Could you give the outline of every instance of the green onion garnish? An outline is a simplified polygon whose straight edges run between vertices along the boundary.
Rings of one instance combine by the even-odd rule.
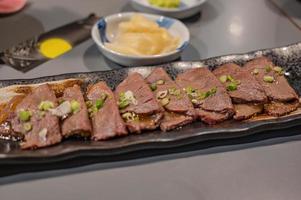
[[[266,67],[265,65],[265,70],[267,73],[271,71],[272,69],[273,68],[269,65],[267,65]]]
[[[54,108],[54,106],[53,102],[49,101],[41,101],[38,107],[40,111],[41,110],[44,111],[48,111],[49,109]]]
[[[32,124],[28,122],[23,124],[23,129],[27,132],[31,130],[32,128]]]
[[[237,84],[234,82],[232,82],[227,85],[227,90],[230,91],[235,91],[237,88]]]
[[[80,108],[80,103],[78,101],[74,100],[72,100],[71,103],[71,109],[73,113],[74,114],[78,112],[79,112]]]
[[[259,73],[259,69],[255,68],[252,73],[254,75],[260,74]]]
[[[163,98],[160,102],[162,106],[165,106],[169,104],[170,100],[167,96],[166,98]]]
[[[24,122],[29,121],[31,117],[31,115],[32,115],[30,111],[20,110],[18,114],[20,120]]]
[[[225,83],[227,80],[228,79],[226,75],[223,75],[219,77],[219,80],[223,83]]]
[[[151,90],[154,91],[157,89],[157,84],[156,83],[152,83],[150,86]]]
[[[158,85],[162,85],[166,82],[163,80],[157,80],[156,83]]]
[[[264,81],[270,83],[274,82],[274,77],[270,76],[264,76],[263,79]]]

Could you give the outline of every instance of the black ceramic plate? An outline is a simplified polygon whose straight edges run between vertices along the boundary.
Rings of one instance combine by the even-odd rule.
[[[212,126],[206,125],[200,122],[196,122],[179,129],[164,133],[160,131],[145,132],[139,135],[132,135],[101,142],[86,141],[73,139],[66,140],[59,144],[54,146],[36,150],[20,150],[17,143],[0,139],[0,163],[29,163],[54,162],[60,160],[68,159],[79,156],[112,156],[119,154],[146,149],[165,148],[169,148],[209,140],[240,137],[268,130],[289,128],[294,126],[301,125],[301,114],[295,113],[288,116],[272,119],[239,122],[231,120],[217,125]],[[234,62],[241,65],[250,60],[256,57],[263,56],[269,57],[275,64],[283,67],[287,73],[287,79],[300,95],[301,93],[301,43],[284,47],[257,51],[243,54],[230,55],[211,58],[195,62],[178,62],[162,65],[168,72],[173,77],[183,70],[195,67],[200,67],[206,65],[212,69],[227,62]],[[100,80],[104,80],[113,88],[125,78],[127,74],[134,70],[146,76],[152,69],[152,67],[139,67],[135,68],[127,68],[116,70],[101,72],[67,74],[26,80],[6,80],[0,81],[0,88],[17,84],[30,84],[47,82],[72,78],[79,78],[84,80],[85,85],[96,82]]]

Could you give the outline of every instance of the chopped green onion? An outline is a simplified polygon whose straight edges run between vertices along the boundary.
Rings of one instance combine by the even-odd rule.
[[[124,92],[121,92],[119,95],[119,99],[118,103],[119,109],[123,109],[127,107],[130,103],[128,99],[126,97]]]
[[[274,82],[274,77],[270,76],[264,76],[263,79],[264,81],[270,83]]]
[[[54,108],[54,106],[53,102],[49,101],[41,101],[38,107],[40,111],[41,110],[44,111],[48,111],[49,109]]]
[[[266,72],[270,72],[272,69],[273,68],[269,65],[267,65],[266,67],[265,65],[265,70]]]
[[[234,82],[232,82],[227,85],[227,90],[230,91],[235,91],[237,88],[237,84]]]
[[[219,77],[219,80],[223,83],[225,83],[227,80],[227,76],[225,75],[223,75]]]
[[[283,69],[281,67],[277,66],[276,66],[272,69],[275,71],[279,73],[283,71]]]
[[[32,128],[32,124],[28,122],[23,124],[23,129],[27,132],[31,130]]]
[[[259,69],[255,68],[252,73],[254,75],[260,74],[259,73]]]
[[[161,99],[165,98],[168,94],[168,90],[165,90],[157,92],[157,96],[156,94],[157,99]]]
[[[227,75],[227,80],[229,80],[231,82],[235,82],[235,80],[231,75]]]
[[[73,113],[74,114],[78,112],[79,112],[80,108],[80,103],[78,101],[74,100],[72,100],[71,103],[71,109]]]
[[[166,82],[163,80],[157,80],[156,83],[158,85],[162,85]]]
[[[129,105],[129,101],[125,100],[123,101],[121,101],[118,103],[119,109],[124,109],[125,108]]]
[[[195,89],[190,86],[187,86],[189,87],[184,88],[187,93],[191,93],[195,92]]]
[[[154,91],[157,89],[157,84],[156,83],[152,83],[150,86],[151,90]]]
[[[93,102],[91,101],[86,101],[86,106],[89,108],[93,106]]]
[[[210,95],[212,95],[216,93],[217,92],[217,88],[215,87],[213,87],[210,91]]]
[[[212,88],[208,91],[207,92],[199,93],[198,98],[198,99],[203,100],[213,95],[217,92],[217,88],[215,87],[213,88]]]
[[[180,90],[175,88],[176,87],[173,87],[168,89],[169,94],[173,95],[178,96],[182,93],[181,92]]]
[[[170,100],[167,96],[166,98],[163,98],[160,102],[162,106],[165,106],[169,104]]]
[[[193,99],[190,101],[194,104],[198,104],[198,100],[197,99]]]
[[[89,108],[88,111],[90,114],[93,114],[97,112],[98,110],[96,106],[93,106]]]
[[[239,80],[235,80],[234,84],[235,83],[238,85],[242,84],[241,83],[241,81]]]
[[[95,106],[98,110],[103,107],[104,103],[105,100],[103,99],[97,99],[95,102]]]
[[[32,115],[30,111],[26,110],[28,111],[22,110],[20,110],[18,114],[19,115],[19,119],[24,122],[29,121],[31,117],[31,115]]]
[[[139,116],[133,112],[127,112],[122,114],[122,118],[126,120],[127,122],[134,121],[139,121]]]
[[[102,93],[100,97],[101,99],[106,100],[108,96],[106,93]]]

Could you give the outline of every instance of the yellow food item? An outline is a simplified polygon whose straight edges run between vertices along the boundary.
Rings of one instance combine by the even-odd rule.
[[[149,0],[149,3],[152,5],[164,8],[178,8],[180,5],[180,0]]]
[[[59,38],[51,38],[43,41],[41,43],[39,47],[39,52],[40,50],[41,54],[48,58],[52,59],[57,57],[63,54],[72,49],[72,47],[70,43],[63,39]]]
[[[136,14],[138,15],[133,15],[130,21],[125,22],[121,22],[118,26],[118,31],[116,36],[111,43],[105,43],[105,46],[110,49],[117,52],[128,55],[140,56],[155,55],[170,52],[174,50],[178,47],[179,42],[179,38],[173,36],[164,28],[159,27],[157,23],[147,19],[142,15]]]

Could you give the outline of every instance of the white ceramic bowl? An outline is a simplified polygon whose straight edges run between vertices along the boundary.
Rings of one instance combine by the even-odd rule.
[[[124,66],[133,66],[150,65],[159,64],[167,62],[172,61],[180,57],[181,52],[187,47],[190,38],[189,31],[185,25],[181,22],[175,19],[170,18],[162,16],[143,13],[139,13],[142,14],[149,19],[154,21],[158,23],[162,27],[166,28],[172,35],[180,38],[179,45],[177,49],[171,52],[158,55],[148,56],[131,56],[119,53],[108,48],[104,46],[104,43],[112,41],[116,35],[118,28],[118,23],[125,21],[129,21],[132,15],[136,14],[138,13],[133,12],[126,13],[121,13],[108,16],[101,19],[94,25],[91,31],[92,37],[97,46],[104,56],[117,63]]]
[[[141,12],[144,12],[157,14],[180,19],[186,18],[192,16],[196,14],[200,11],[201,7],[201,5],[207,1],[208,0],[181,0],[181,4],[180,4],[179,8],[162,8],[155,6],[151,5],[148,1],[149,0],[132,0],[132,6],[137,10]]]

